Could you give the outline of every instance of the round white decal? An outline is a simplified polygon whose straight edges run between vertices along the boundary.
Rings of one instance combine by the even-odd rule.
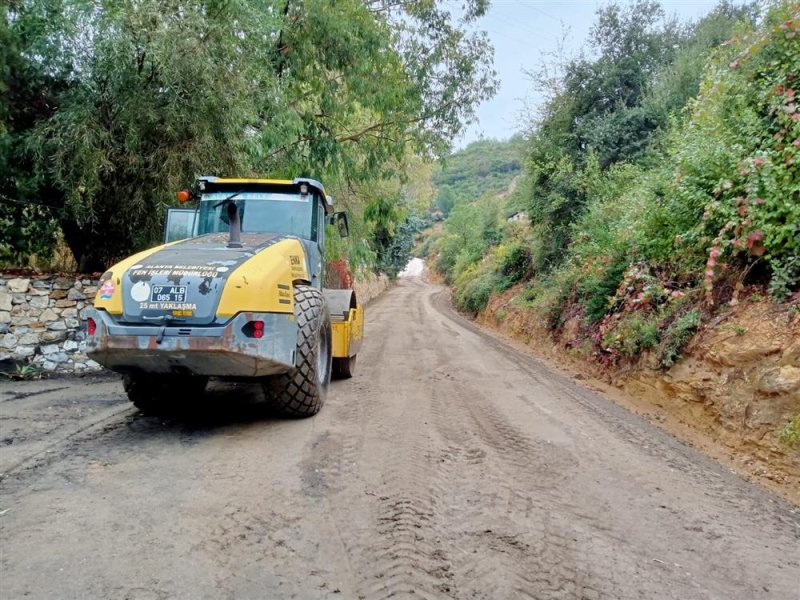
[[[134,301],[139,302],[144,302],[150,299],[151,286],[146,282],[141,281],[134,284],[131,289],[131,296]]]

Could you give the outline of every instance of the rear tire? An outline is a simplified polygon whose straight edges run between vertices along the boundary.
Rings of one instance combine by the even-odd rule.
[[[266,395],[281,414],[294,418],[302,418],[312,416],[318,413],[324,403],[331,375],[332,359],[332,337],[330,316],[321,291],[310,286],[296,285],[294,289],[294,311],[298,329],[295,367],[291,372],[269,379],[264,385]]]
[[[165,414],[174,411],[183,404],[187,404],[192,400],[203,393],[208,381],[207,377],[150,375],[146,374],[138,374],[136,375],[125,375],[123,379],[123,385],[129,399],[142,413],[152,415]]]
[[[355,369],[357,355],[349,357],[337,358],[333,358],[333,374],[336,379],[345,379],[350,378],[353,376]]]

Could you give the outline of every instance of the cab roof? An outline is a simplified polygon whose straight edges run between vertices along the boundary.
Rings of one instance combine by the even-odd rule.
[[[314,179],[298,177],[293,179],[243,178],[222,178],[214,176],[201,176],[197,178],[200,185],[201,192],[204,188],[204,183],[209,183],[216,187],[217,186],[238,185],[279,187],[284,186],[297,186],[305,184],[319,192],[325,200],[326,213],[333,211],[333,198],[325,193],[323,184]]]

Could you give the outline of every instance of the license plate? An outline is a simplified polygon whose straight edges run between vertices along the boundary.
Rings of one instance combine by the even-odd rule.
[[[161,302],[182,303],[186,303],[186,294],[187,286],[165,286],[155,285],[152,287],[151,298],[151,302]]]

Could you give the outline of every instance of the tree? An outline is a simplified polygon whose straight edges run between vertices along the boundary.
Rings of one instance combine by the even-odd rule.
[[[21,48],[46,27],[47,15],[41,14],[22,31],[12,31],[9,25],[9,8],[4,2],[0,7],[0,260],[21,263],[24,257],[32,255],[50,256],[57,227],[56,214],[48,204],[53,201],[51,189],[34,170],[32,159],[24,152],[25,134],[34,124],[39,116],[50,117],[55,109],[54,96],[64,89],[63,67],[56,56],[41,56],[47,60],[33,61]],[[31,44],[30,51],[38,53],[42,50]]]
[[[456,197],[452,190],[449,186],[442,186],[439,190],[436,199],[436,206],[447,216],[455,205]]]
[[[600,9],[589,40],[594,57],[582,56],[562,62],[563,70],[558,76],[545,72],[534,75],[535,80],[550,93],[550,98],[531,127],[526,168],[526,180],[521,188],[528,194],[527,210],[540,236],[540,253],[536,258],[537,269],[547,270],[560,262],[570,241],[572,223],[582,213],[587,201],[587,180],[592,178],[595,170],[606,171],[617,163],[647,161],[671,121],[699,90],[704,65],[711,49],[729,37],[740,19],[753,18],[753,6],[734,7],[726,2],[695,25],[686,26],[666,17],[659,4],[650,0],[638,0],[625,8],[613,4]]]
[[[334,6],[323,0],[204,0],[143,0],[136,2],[63,3],[58,0],[18,0],[3,22],[33,74],[25,81],[9,81],[14,90],[30,88],[37,77],[47,76],[43,90],[53,101],[25,127],[12,131],[12,159],[31,163],[7,195],[18,200],[28,182],[39,181],[81,269],[99,270],[114,260],[157,239],[165,208],[177,190],[201,174],[315,175],[320,178],[362,181],[390,175],[409,147],[429,156],[444,151],[472,115],[476,104],[495,90],[490,47],[484,35],[467,33],[467,26],[485,12],[485,1],[471,0],[460,20],[433,2],[411,3],[343,0]]]

